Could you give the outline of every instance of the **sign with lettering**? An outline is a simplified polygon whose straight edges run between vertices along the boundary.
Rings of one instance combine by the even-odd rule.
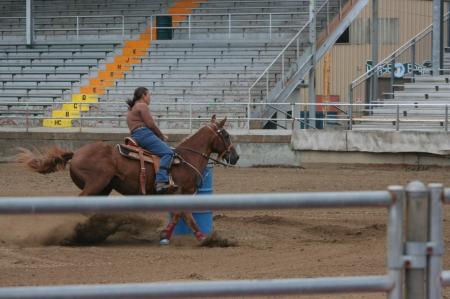
[[[377,69],[378,76],[383,76],[391,73],[394,68],[394,76],[397,78],[403,78],[407,74],[412,74],[413,72],[417,75],[423,75],[431,70],[425,62],[423,65],[418,64],[406,63],[395,63],[394,65],[390,63],[380,65]],[[366,61],[366,72],[367,72],[373,69],[373,64],[371,60]]]

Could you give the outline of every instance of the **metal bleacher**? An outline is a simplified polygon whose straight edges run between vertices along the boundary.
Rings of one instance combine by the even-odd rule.
[[[173,31],[173,40],[159,40],[153,41],[148,51],[139,64],[126,73],[124,78],[117,81],[114,86],[107,88],[104,95],[100,96],[100,101],[109,103],[87,113],[93,117],[103,115],[114,115],[119,118],[125,115],[127,107],[123,104],[125,99],[130,97],[137,86],[147,86],[152,92],[152,109],[160,124],[169,128],[185,128],[193,123],[178,121],[187,117],[202,120],[208,119],[213,113],[227,115],[231,120],[231,126],[238,127],[248,125],[243,119],[248,118],[248,88],[280,52],[292,36],[298,32],[308,18],[309,1],[292,1],[242,0],[222,1],[213,0],[198,2],[200,6],[193,8],[188,20],[179,21]],[[296,53],[288,51],[286,60],[290,60]],[[277,73],[272,73],[269,80],[276,81]],[[300,55],[305,46],[300,44]]]
[[[448,124],[450,89],[450,75],[445,75],[450,66],[450,51],[444,52],[444,65],[443,74],[438,76],[434,76],[429,72],[409,78],[411,82],[407,82],[395,86],[393,93],[385,93],[386,98],[374,103],[374,105],[365,116],[359,118],[353,126],[353,130],[403,130],[426,131],[448,131]]]
[[[38,105],[41,101],[70,101],[72,95],[87,93],[87,89],[91,90],[102,89],[96,94],[99,103],[89,103],[90,108],[83,112],[83,126],[125,126],[125,122],[105,120],[123,119],[127,108],[124,100],[131,97],[135,88],[139,86],[147,86],[152,94],[152,111],[162,126],[168,128],[185,128],[192,125],[192,118],[200,120],[210,117],[212,113],[228,115],[234,127],[245,126],[245,118],[249,115],[248,88],[280,52],[292,36],[296,34],[309,18],[309,0],[228,0],[190,1],[190,6],[182,6],[189,11],[182,16],[177,12],[173,16],[172,40],[157,39],[156,29],[148,30],[150,26],[154,26],[156,15],[164,16],[177,1],[111,0],[96,1],[94,5],[86,0],[52,1],[34,0],[36,44],[31,48],[23,45],[25,29],[25,1],[2,0],[0,18],[0,102],[26,102],[38,109],[48,109],[42,114],[49,118],[56,106]],[[93,82],[116,57],[125,53],[124,40],[139,37],[144,33],[151,42],[149,48],[133,47],[142,54],[117,77],[101,80],[102,85],[96,86]],[[305,45],[299,43],[299,51],[285,51],[287,63],[295,63],[294,57],[302,54]],[[267,79],[269,83],[278,81],[279,73],[275,67]],[[20,111],[11,104],[3,112]],[[67,120],[77,126],[79,121],[75,118]],[[317,26],[319,32],[324,26],[319,19]],[[178,120],[190,118],[190,123]],[[335,12],[338,7],[329,7]]]
[[[20,118],[23,111],[35,115],[52,116],[52,107],[47,104],[39,106],[40,102],[59,101],[70,101],[75,91],[79,90],[81,82],[99,71],[104,63],[113,58],[122,47],[124,39],[134,37],[144,30],[148,23],[150,14],[163,13],[168,1],[155,1],[125,0],[115,1],[105,0],[92,3],[84,0],[56,1],[33,0],[35,43],[30,47],[25,44],[25,1],[12,1],[2,0],[0,14],[0,103],[3,103],[0,116],[12,117],[14,110]],[[42,119],[33,122],[38,126],[42,126]],[[13,120],[19,125],[25,121]]]

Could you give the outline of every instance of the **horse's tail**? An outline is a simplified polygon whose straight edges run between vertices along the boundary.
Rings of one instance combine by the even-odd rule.
[[[72,159],[74,153],[69,151],[65,151],[57,146],[53,146],[48,148],[42,152],[35,148],[33,151],[29,150],[25,148],[17,148],[20,152],[17,156],[17,160],[18,162],[26,165],[35,171],[44,174],[46,174],[62,170],[64,169],[68,161]]]

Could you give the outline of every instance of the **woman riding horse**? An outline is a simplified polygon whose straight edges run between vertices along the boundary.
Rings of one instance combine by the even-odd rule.
[[[34,171],[45,174],[63,169],[70,160],[70,175],[73,181],[81,190],[80,196],[109,195],[113,189],[124,195],[142,195],[139,176],[141,167],[139,161],[133,160],[123,156],[119,152],[118,147],[104,142],[96,142],[87,144],[73,152],[54,146],[41,153],[23,149],[18,161],[27,165]],[[237,163],[239,157],[231,141],[231,137],[224,127],[227,118],[217,122],[214,115],[211,122],[200,128],[197,132],[186,138],[174,149],[181,161],[171,167],[171,174],[175,183],[179,186],[177,193],[182,194],[194,194],[203,178],[202,173],[206,167],[212,153],[217,153],[220,160],[224,160],[228,163],[233,165]],[[174,228],[179,219],[183,218],[194,234],[197,240],[201,241],[206,238],[197,225],[191,213],[187,212],[177,212],[171,214],[172,216],[169,223],[161,233],[160,243],[164,245],[169,243]],[[146,189],[150,194],[155,193],[154,187],[155,171],[153,167],[146,167]]]
[[[164,141],[168,140],[167,136],[163,134],[153,119],[148,106],[149,106],[151,100],[148,89],[144,87],[139,87],[135,90],[133,99],[127,101],[128,106],[127,123],[132,138],[143,148],[155,155],[160,156],[160,166],[158,171],[156,174],[155,187],[155,191],[158,195],[165,193],[170,189],[176,192],[177,186],[170,185],[168,171],[173,160],[174,152]]]

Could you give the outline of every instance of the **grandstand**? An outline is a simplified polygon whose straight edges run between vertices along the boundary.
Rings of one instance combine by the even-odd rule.
[[[450,51],[447,47],[443,54],[443,63],[438,75],[433,75],[429,60],[425,59],[424,66],[418,66],[407,62],[414,62],[430,55],[431,49],[429,45],[432,32],[429,26],[388,57],[379,63],[379,68],[386,68],[387,64],[390,70],[394,64],[394,71],[388,73],[388,77],[381,75],[381,80],[389,79],[389,89],[380,91],[378,98],[362,109],[363,117],[356,120],[353,129],[364,130],[401,130],[424,131],[448,131],[448,99],[450,95],[449,82],[450,78],[448,74],[450,59]],[[373,75],[369,71],[354,81],[355,86],[367,84]],[[413,51],[409,54],[404,54],[415,48],[422,49],[422,53]],[[359,81],[358,80],[367,75],[366,79]]]
[[[263,128],[275,117],[283,119],[300,112],[291,104],[297,102],[300,95],[299,87],[307,87],[307,75],[313,64],[312,59],[319,60],[342,33],[341,24],[347,24],[354,20],[359,10],[351,11],[359,2],[363,8],[367,1],[350,1],[326,0],[316,1],[315,20],[317,54],[312,55],[310,37],[311,30],[310,1],[275,0],[198,0],[162,1],[124,0],[116,1],[104,0],[93,3],[83,0],[53,1],[39,0],[33,1],[34,42],[32,46],[25,45],[26,22],[25,11],[26,1],[14,1],[2,0],[0,16],[0,112],[3,126],[22,126],[67,127],[78,126],[109,127],[124,127],[125,101],[137,86],[147,86],[152,94],[152,109],[160,125],[166,128],[192,128],[197,126],[212,114],[228,115],[232,128]],[[445,104],[447,77],[435,78],[446,83],[435,82],[425,86],[426,76],[416,76],[413,84],[397,85],[385,94],[385,99],[371,102],[374,106],[367,109],[353,108],[352,116],[345,107],[337,108],[338,127],[347,128],[348,118],[354,116],[352,129],[399,129],[399,123],[411,129],[427,130],[447,128],[444,119],[447,114],[445,106],[420,106],[424,104]],[[279,121],[275,126],[287,128],[288,121]],[[397,108],[398,103],[411,105]]]
[[[9,115],[25,110],[31,110],[37,115],[44,115],[47,119],[33,121],[34,125],[57,127],[71,127],[82,113],[85,119],[83,124],[89,126],[123,126],[123,122],[109,122],[104,119],[122,118],[125,112],[124,100],[129,97],[137,86],[146,86],[151,89],[155,113],[167,127],[180,127],[180,119],[204,119],[213,113],[224,114],[232,112],[236,127],[243,127],[249,114],[248,89],[291,39],[309,20],[309,1],[229,0],[225,1],[144,1],[140,0],[98,1],[94,4],[84,1],[42,1],[33,1],[35,43],[32,47],[24,46],[25,22],[25,1],[2,1],[3,12],[0,16],[1,53],[0,77],[2,82],[0,99],[6,106],[2,105],[2,111]],[[317,7],[326,7],[327,14],[317,18],[317,31],[322,32],[332,18],[340,12],[342,1],[324,1],[317,1]],[[298,35],[305,41],[298,43],[297,49],[285,51],[286,68],[291,68],[309,45],[307,31]],[[268,83],[274,87],[283,70],[279,67],[269,74]],[[73,101],[89,102],[89,106],[69,103]],[[170,27],[157,22],[169,19]],[[48,101],[67,104],[49,106]],[[23,103],[29,104],[24,110]],[[261,96],[266,92],[261,88]]]

